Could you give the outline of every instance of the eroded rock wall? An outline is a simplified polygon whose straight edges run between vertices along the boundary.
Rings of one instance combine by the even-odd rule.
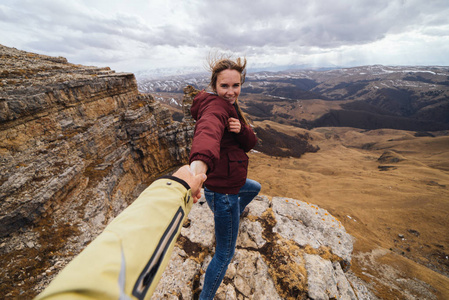
[[[33,54],[0,45],[0,238],[0,253],[9,257],[8,265],[27,266],[30,271],[20,276],[13,270],[6,268],[2,277],[11,287],[32,277],[36,281],[40,280],[50,266],[70,252],[75,254],[103,229],[106,224],[134,199],[151,180],[177,166],[187,162],[190,142],[193,135],[193,126],[183,123],[173,122],[169,112],[150,96],[139,93],[134,75],[130,73],[116,73],[108,68],[87,67],[68,63],[66,59]],[[28,251],[36,250],[38,258],[36,263],[21,262],[19,257],[36,260]],[[45,251],[59,254],[45,255]],[[37,261],[46,261],[38,266]],[[44,236],[43,232],[54,232]]]

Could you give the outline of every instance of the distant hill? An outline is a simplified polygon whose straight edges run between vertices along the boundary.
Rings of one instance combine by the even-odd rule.
[[[396,67],[375,65],[323,71],[311,70],[291,70],[279,72],[260,72],[248,74],[240,99],[243,107],[253,120],[269,120],[305,128],[332,126],[353,127],[367,129],[389,128],[420,131],[449,130],[449,67]],[[196,74],[194,75],[181,75],[166,79],[153,79],[137,78],[140,92],[153,94],[157,99],[170,105],[174,113],[180,105],[183,87],[189,84],[201,89],[206,88],[208,83],[208,74]]]

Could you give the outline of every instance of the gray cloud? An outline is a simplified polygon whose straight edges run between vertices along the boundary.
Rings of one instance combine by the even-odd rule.
[[[398,33],[408,30],[412,27],[422,26],[431,21],[430,17],[437,12],[444,16],[444,11],[449,12],[449,6],[443,1],[432,2],[428,5],[417,1],[324,1],[292,1],[283,0],[274,2],[254,1],[249,2],[233,1],[222,2],[218,5],[215,1],[205,2],[196,17],[204,16],[198,27],[198,31],[205,41],[210,44],[214,41],[219,46],[228,44],[255,46],[268,45],[288,46],[294,44],[305,46],[324,47],[336,47],[346,44],[358,44],[372,42],[383,38],[390,33]]]
[[[228,50],[248,56],[254,61],[271,60],[275,63],[301,63],[314,62],[343,63],[350,60],[344,57],[350,54],[352,62],[362,62],[368,58],[379,63],[391,63],[394,59],[384,60],[377,48],[388,48],[389,53],[384,53],[384,58],[393,57],[404,51],[411,61],[426,58],[422,44],[432,43],[433,48],[440,47],[438,56],[446,65],[449,38],[449,7],[445,0],[426,1],[414,0],[344,1],[308,0],[248,1],[154,1],[143,1],[124,2],[116,0],[99,0],[94,2],[45,0],[38,1],[16,0],[5,0],[0,6],[0,43],[43,54],[67,56],[69,60],[78,63],[107,64],[129,67],[131,71],[142,67],[143,61],[156,67],[190,63],[214,49]],[[432,61],[436,60],[434,49]]]

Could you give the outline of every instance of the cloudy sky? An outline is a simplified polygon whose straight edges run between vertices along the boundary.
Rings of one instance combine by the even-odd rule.
[[[224,52],[247,57],[251,68],[274,65],[351,66],[374,64],[395,65],[449,65],[449,4],[447,0],[232,0],[131,0],[127,1],[111,0],[1,0],[0,5],[0,44],[36,53],[65,57],[72,63],[99,66],[108,66],[117,71],[128,71],[133,72],[163,68],[196,67],[203,72],[205,59],[211,53]]]

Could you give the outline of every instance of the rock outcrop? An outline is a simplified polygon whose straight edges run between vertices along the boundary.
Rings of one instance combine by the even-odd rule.
[[[345,230],[339,221],[326,211],[312,204],[293,199],[276,197],[270,200],[267,196],[258,196],[249,205],[249,216],[241,220],[236,253],[228,269],[222,284],[217,292],[216,299],[375,299],[363,283],[349,270],[353,246],[353,239]],[[194,206],[184,227],[167,268],[152,299],[196,299],[202,288],[205,270],[212,257],[215,245],[213,216],[206,204]]]
[[[187,85],[183,90],[184,94],[182,102],[183,112],[184,117],[183,120],[185,122],[194,123],[194,120],[192,116],[190,111],[193,101],[195,97],[200,91],[196,89],[192,86],[191,85]]]
[[[71,194],[72,198],[82,199],[91,191],[90,199],[111,206],[123,206],[131,194],[128,186],[136,186],[152,177],[186,161],[189,151],[188,147],[192,128],[173,123],[167,110],[163,109],[148,95],[139,95],[134,75],[129,73],[115,73],[107,69],[78,66],[67,63],[65,59],[42,56],[2,47],[2,90],[0,96],[0,151],[2,155],[0,197],[8,201],[2,202],[2,213],[0,217],[0,235],[3,236],[52,213]],[[79,195],[73,195],[74,189],[82,185],[93,188],[78,191]]]
[[[3,258],[2,266],[11,265],[27,269],[26,273],[5,268],[0,275],[12,290],[17,289],[16,284],[33,277],[36,282],[39,276],[63,257],[62,265],[96,236],[112,218],[128,205],[151,180],[177,166],[187,162],[193,129],[190,124],[173,122],[168,111],[150,96],[138,93],[135,76],[130,73],[116,73],[108,68],[87,67],[68,63],[65,58],[44,56],[6,47],[0,45],[0,215],[0,252]]]

